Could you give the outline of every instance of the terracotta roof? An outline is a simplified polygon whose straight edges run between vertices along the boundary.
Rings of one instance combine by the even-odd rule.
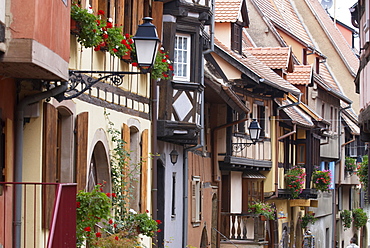
[[[342,34],[334,24],[332,20],[328,14],[321,5],[319,1],[315,0],[305,0],[308,5],[314,13],[319,23],[327,34],[333,45],[341,56],[347,66],[351,71],[354,76],[356,76],[359,65],[359,60],[354,52]]]
[[[297,95],[301,93],[299,89],[294,86],[279,76],[277,74],[251,54],[247,52],[245,54],[246,57],[243,57],[228,48],[215,38],[215,47],[219,49],[219,50],[223,51],[223,56],[225,57],[227,56],[232,58],[235,62],[240,64],[247,69],[253,72],[257,76],[259,77],[260,81],[275,88],[279,89],[285,92],[290,92]]]
[[[287,107],[282,109],[288,116],[292,121],[296,122],[296,124],[301,126],[311,128],[315,126],[310,116],[303,111],[300,107],[296,106],[291,106],[293,107]],[[280,106],[284,106],[294,103],[287,99],[280,102],[279,101],[275,99],[275,102]]]
[[[308,85],[312,83],[313,79],[313,66],[311,65],[295,65],[294,67],[294,71],[291,73],[287,73],[287,81],[294,85]]]
[[[325,85],[338,93],[342,94],[341,90],[340,90],[338,85],[329,71],[327,65],[326,67],[326,63],[320,63],[319,74],[324,81]]]
[[[350,130],[351,134],[354,135],[360,135],[360,129],[356,123],[355,123],[349,118],[344,114],[342,112],[341,116],[343,120],[347,125]]]
[[[216,0],[215,3],[215,22],[235,22],[238,20],[240,12],[241,2],[240,0]]]
[[[257,8],[261,11],[261,13],[279,27],[283,29],[287,32],[293,35],[299,39],[303,42],[308,45],[313,46],[313,43],[307,33],[303,25],[292,6],[289,0],[252,0]]]
[[[288,70],[288,69],[292,70],[292,55],[290,47],[261,47],[253,48],[249,47],[244,49],[243,52],[248,52],[257,58],[271,69],[284,69]]]

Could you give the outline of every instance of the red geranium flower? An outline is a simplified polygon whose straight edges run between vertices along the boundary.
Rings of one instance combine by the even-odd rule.
[[[105,194],[109,197],[111,197],[111,193],[107,193]]]
[[[161,232],[161,229],[158,229],[157,232]]]
[[[121,44],[122,44],[126,45],[127,43],[125,39],[124,38],[121,42]]]
[[[166,59],[162,59],[162,61],[164,64],[167,60]]]
[[[99,51],[101,49],[100,45],[99,45],[95,47],[94,50],[95,51]]]
[[[97,24],[100,25],[101,24],[100,20],[96,20]]]
[[[102,10],[99,10],[98,13],[98,15],[104,15],[106,13]]]
[[[117,53],[119,51],[115,48],[112,49],[114,53]]]
[[[113,227],[116,228],[117,226],[117,224],[114,224]]]
[[[89,232],[91,231],[91,227],[87,226],[89,227],[85,227],[84,230],[84,231]]]
[[[110,22],[107,22],[106,28],[107,27],[108,28],[112,28],[113,26],[114,25]]]
[[[126,39],[129,39],[130,37],[130,36],[127,32],[125,35]]]
[[[117,196],[116,193],[112,193],[112,197],[116,197]]]
[[[115,236],[115,240],[119,240],[118,236]]]
[[[156,220],[157,224],[161,224],[162,223],[161,220]]]
[[[146,213],[149,213],[149,210],[146,210]]]
[[[77,209],[78,208],[80,208],[80,202],[76,202]]]
[[[96,237],[100,238],[101,237],[101,233],[99,232],[98,232],[94,235],[96,235]]]
[[[137,67],[138,65],[138,63],[137,62],[133,62],[132,65],[133,66]]]
[[[109,219],[109,224],[113,224],[113,220],[111,219]]]
[[[102,35],[103,39],[107,39],[108,38],[108,34],[105,33]]]

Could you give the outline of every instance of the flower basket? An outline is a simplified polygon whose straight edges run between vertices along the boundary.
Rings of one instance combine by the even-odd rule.
[[[358,167],[357,171],[357,175],[361,183],[365,190],[367,189],[368,185],[368,156],[366,155],[367,156],[363,156],[363,161]]]
[[[328,170],[317,170],[313,172],[312,176],[312,180],[316,189],[321,191],[323,192],[328,191],[329,193],[329,189],[331,182],[331,172]]]
[[[345,157],[345,171],[352,175],[356,169],[356,159],[349,157]]]
[[[361,208],[357,208],[357,209],[352,210],[353,223],[354,227],[358,229],[366,225],[368,218],[365,212]]]
[[[352,220],[352,216],[351,211],[347,210],[343,210],[342,212],[341,210],[340,216],[341,222],[342,220],[342,225],[343,225],[345,230],[351,227]]]
[[[254,202],[254,203],[249,205],[248,208],[248,212],[251,213],[258,215],[259,215],[260,219],[263,220],[271,220],[275,219],[275,211],[272,205],[268,203],[260,202]]]
[[[301,226],[303,229],[306,228],[309,223],[314,224],[317,220],[318,219],[314,217],[314,213],[307,213],[302,217],[301,222]]]
[[[286,187],[290,191],[291,195],[291,198],[294,199],[298,198],[300,193],[303,191],[304,183],[306,174],[302,168],[298,166],[294,166],[290,169],[289,169],[285,175]]]

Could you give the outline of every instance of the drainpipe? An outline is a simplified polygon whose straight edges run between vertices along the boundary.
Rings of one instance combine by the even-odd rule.
[[[68,87],[68,82],[64,80],[61,85],[50,90],[26,97],[19,102],[16,109],[15,126],[15,163],[14,182],[22,182],[23,156],[23,132],[24,112],[24,108],[29,105],[40,101],[47,98],[55,96],[62,93],[66,91]],[[21,242],[21,231],[22,203],[22,189],[21,185],[15,185],[15,203],[14,207],[15,211],[13,218],[14,238],[13,244],[15,248],[20,248]]]
[[[158,172],[157,163],[157,156],[156,156],[158,151],[157,146],[157,111],[158,105],[157,107],[158,102],[157,95],[157,81],[153,79],[151,81],[152,111],[151,116],[152,120],[151,125],[151,140],[152,154],[154,154],[152,162],[152,193],[151,191],[152,197],[152,217],[153,219],[157,219],[158,214],[157,199],[157,191],[158,193],[157,184],[157,170]],[[157,244],[157,239],[155,238],[151,240],[156,246]]]
[[[335,248],[336,246],[336,241],[335,243],[336,237],[336,210],[335,199],[336,189],[335,180],[334,182],[334,186],[332,192],[332,238],[332,248]],[[341,163],[342,157],[341,159],[342,154],[341,150],[342,146],[340,145],[341,137],[341,112],[342,112],[347,109],[351,108],[351,106],[352,102],[350,102],[348,106],[339,110],[338,117],[338,160],[334,162],[336,163],[334,164],[338,164],[338,162],[341,169]]]
[[[279,141],[283,139],[296,133],[296,122],[292,121],[293,125],[293,131],[290,132],[280,137],[278,137],[276,145],[276,161],[275,180],[275,196],[271,197],[272,198],[277,198],[278,196],[278,181],[279,177],[278,172],[278,166],[279,146]],[[294,103],[278,107],[277,110],[276,116],[278,117],[279,116],[279,112],[280,110],[285,108],[297,106],[300,104],[301,104],[301,97],[303,94],[304,93],[300,93],[298,96],[298,101]],[[279,127],[278,123],[278,119],[276,119],[276,134],[278,134]]]
[[[188,152],[199,148],[203,148],[205,143],[204,118],[204,55],[210,53],[214,51],[214,12],[215,0],[212,0],[211,5],[212,13],[211,19],[210,40],[211,44],[210,45],[210,49],[202,52],[201,65],[200,71],[201,75],[201,79],[200,81],[203,88],[201,95],[201,108],[200,119],[201,123],[200,136],[200,144],[196,145],[197,146],[189,147],[184,149],[184,158],[183,181],[183,185],[185,185],[184,189],[183,200],[183,241],[183,247],[187,247],[188,225],[188,192],[189,194],[188,187]]]

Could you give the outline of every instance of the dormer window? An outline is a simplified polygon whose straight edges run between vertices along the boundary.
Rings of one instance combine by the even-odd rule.
[[[175,54],[174,59],[174,80],[181,81],[190,81],[190,46],[191,42],[190,35],[182,34],[176,34],[175,41],[175,46],[174,50]]]
[[[240,24],[236,23],[232,23],[231,32],[231,49],[240,54],[242,53],[242,32],[243,28]]]

